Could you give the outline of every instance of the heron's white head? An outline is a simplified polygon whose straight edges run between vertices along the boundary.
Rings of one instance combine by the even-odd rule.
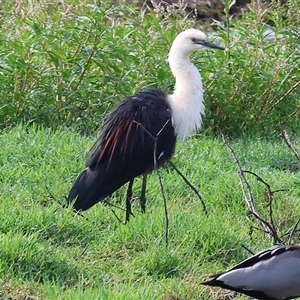
[[[176,79],[174,93],[168,96],[168,100],[172,109],[173,123],[177,136],[184,139],[190,135],[195,130],[201,126],[202,122],[202,116],[204,112],[203,91],[201,76],[197,68],[190,62],[189,57],[192,52],[207,48],[214,48],[224,50],[224,48],[207,41],[205,35],[202,31],[194,29],[187,29],[179,34],[175,39],[169,53],[168,60],[172,73]]]
[[[215,44],[212,43],[206,40],[206,36],[202,31],[195,29],[191,28],[184,31],[177,35],[177,36],[173,42],[169,55],[174,55],[179,56],[183,56],[188,58],[192,52],[203,49],[208,48],[214,48],[224,50],[224,48]]]

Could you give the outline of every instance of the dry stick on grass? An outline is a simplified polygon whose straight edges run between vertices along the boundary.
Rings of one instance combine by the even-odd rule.
[[[296,148],[292,141],[291,141],[289,136],[287,132],[283,127],[281,124],[280,127],[281,135],[280,135],[284,140],[287,145],[291,150],[296,158],[299,164],[300,167],[300,157],[299,153],[298,153]]]
[[[58,199],[54,197],[52,193],[51,193],[49,188],[46,185],[46,189],[49,194],[50,199],[54,200],[55,201],[63,208],[67,208],[69,206],[66,204],[61,203]],[[85,218],[87,220],[89,219],[87,218],[79,211],[75,212],[74,210],[74,214],[79,215],[81,217]],[[59,208],[57,208],[53,211],[55,212],[58,211]],[[66,196],[65,199],[66,201]]]
[[[259,215],[256,211],[254,204],[254,198],[249,184],[244,175],[244,173],[241,167],[240,163],[233,150],[230,146],[226,140],[224,135],[222,134],[221,134],[224,144],[228,149],[230,153],[234,159],[236,164],[238,168],[238,174],[240,182],[242,189],[244,199],[250,211],[256,218],[259,217],[258,219],[258,223],[262,226],[265,232],[268,232],[268,228],[259,216]],[[248,192],[248,196],[246,193],[245,188]]]
[[[200,200],[202,204],[203,208],[203,210],[206,216],[208,216],[208,211],[206,207],[205,203],[203,199],[197,190],[187,179],[179,170],[170,160],[169,163],[178,174],[182,177],[185,182],[195,193]]]
[[[89,244],[87,243],[84,247],[80,254],[77,256],[77,259],[81,258],[85,253],[87,251],[88,247]]]
[[[256,255],[254,254],[256,253],[251,250],[246,246],[242,244],[241,247],[245,249],[247,251],[252,255]]]
[[[53,200],[54,200],[59,203],[59,204],[62,208],[66,208],[67,206],[67,205],[62,203],[56,198],[53,195],[50,191],[48,187],[46,187],[47,192],[49,193],[49,197]],[[122,207],[115,205],[110,202],[106,200],[104,200],[103,203],[111,207],[115,207],[116,208],[125,211]],[[119,222],[123,223],[120,219],[116,214],[114,210],[111,208],[111,210]],[[75,213],[80,216],[85,218],[87,220],[89,219],[82,215],[80,211]],[[56,208],[55,213],[57,210]]]
[[[111,208],[111,210],[114,215],[119,222],[125,225],[127,224],[125,223],[119,218],[114,209]],[[121,208],[119,209],[121,209],[125,211],[125,209]]]
[[[280,135],[284,140],[287,145],[291,150],[296,158],[300,167],[300,156],[294,144],[291,140],[287,132],[283,127],[283,124],[280,124],[280,130],[281,134]],[[288,244],[290,244],[293,236],[294,234],[297,230],[297,228],[300,222],[300,217],[297,222],[295,224],[284,236],[289,235]],[[296,114],[297,110],[295,110],[293,114]],[[300,108],[299,106],[298,111]]]
[[[121,210],[126,211],[125,209],[112,203],[107,200],[103,200],[103,203],[111,207],[117,208],[117,209]],[[114,210],[114,209],[111,208],[111,210],[112,212],[119,222],[125,225],[121,219],[119,218]]]
[[[282,192],[289,191],[286,189],[281,189],[272,191],[271,188],[271,187],[268,183],[255,173],[250,171],[243,170],[244,173],[247,173],[252,175],[256,177],[257,180],[265,185],[267,190],[268,198],[269,215],[270,219],[270,223],[265,221],[267,225],[270,229],[271,230],[274,241],[274,243],[278,243],[276,242],[282,243],[282,240],[279,238],[276,227],[273,217],[273,206],[274,194],[278,192]]]
[[[224,135],[222,134],[221,134],[224,144],[227,148],[234,159],[236,164],[238,168],[238,173],[240,184],[242,188],[243,197],[251,213],[255,218],[260,226],[262,227],[264,232],[270,237],[268,238],[273,238],[274,243],[282,243],[282,241],[278,236],[276,228],[272,228],[274,227],[268,222],[261,218],[259,214],[256,210],[254,203],[254,198],[252,192],[251,187],[244,175],[245,171],[241,168],[241,165],[238,159],[233,150],[228,143]]]
[[[154,154],[153,152],[154,160],[154,169],[156,169],[159,179],[160,186],[164,203],[164,207],[166,227],[165,236],[166,244],[168,247],[169,226],[169,221],[167,208],[167,204],[163,186],[162,181],[161,175],[158,167],[157,166],[157,141],[159,136],[169,122],[169,120],[166,121],[166,122],[157,134],[156,137],[152,136],[150,132],[147,131],[140,123],[136,122],[134,123],[136,123],[143,128],[147,134],[153,138],[155,142],[154,147]],[[170,160],[169,162],[170,164],[178,174],[182,177],[185,182],[196,194],[199,198],[203,206],[203,210],[206,215],[208,215],[208,212],[204,202],[202,198],[197,190],[187,179]]]
[[[292,238],[297,231],[300,231],[298,230],[297,229],[297,228],[300,222],[300,218],[299,218],[292,228],[290,230],[289,229],[287,233],[283,235],[283,237],[288,235],[289,236],[287,244],[289,244],[287,245],[291,244]]]
[[[165,236],[166,246],[168,246],[169,238],[169,221],[167,208],[167,204],[164,191],[162,180],[159,169],[157,166],[157,141],[159,136],[164,129],[167,124],[168,124],[170,120],[167,120],[155,137],[140,123],[135,121],[134,122],[144,130],[154,141],[154,149],[153,153],[154,163],[154,169],[156,169],[158,176],[161,190],[164,203],[165,221]]]
[[[46,191],[48,192],[50,199],[51,199],[57,202],[60,206],[64,208],[65,206],[66,208],[66,205],[62,203],[56,198],[54,197],[52,193],[51,193],[49,188],[46,186]]]

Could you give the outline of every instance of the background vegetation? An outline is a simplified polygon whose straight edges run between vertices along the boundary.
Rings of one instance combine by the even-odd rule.
[[[1,79],[0,86],[0,127],[14,125],[20,122],[41,124],[52,127],[61,125],[74,128],[83,132],[93,132],[101,122],[101,118],[116,103],[137,91],[151,87],[157,87],[171,93],[175,82],[167,65],[166,59],[169,48],[176,34],[186,28],[196,26],[193,20],[183,19],[175,13],[167,15],[148,14],[123,5],[110,7],[107,1],[64,1],[58,2],[8,1],[1,3],[0,64]],[[299,66],[300,20],[294,16],[299,9],[297,0],[289,0],[285,8],[277,7],[275,1],[269,11],[253,10],[237,21],[232,21],[228,15],[226,22],[230,27],[217,23],[209,38],[218,35],[220,43],[227,47],[228,51],[207,51],[195,54],[194,61],[201,71],[204,83],[207,89],[205,98],[207,109],[205,129],[213,131],[221,131],[231,134],[238,134],[244,131],[256,131],[271,132],[278,129],[279,122],[285,122],[294,130],[299,129],[299,89],[295,88],[300,80]],[[271,28],[266,21],[274,23],[273,33],[266,38],[266,30]],[[227,2],[227,12],[231,2]]]
[[[147,191],[147,213],[141,215],[138,203],[134,204],[134,217],[126,227],[120,223],[108,206],[98,204],[82,216],[73,214],[71,210],[62,208],[50,195],[47,188],[62,204],[77,175],[84,167],[85,156],[96,137],[95,131],[106,113],[125,96],[149,87],[159,87],[168,92],[172,92],[174,80],[167,66],[166,57],[173,38],[183,29],[196,26],[194,20],[182,19],[174,12],[167,15],[147,14],[127,6],[112,7],[103,1],[19,1],[0,1],[0,192],[1,196],[0,217],[0,299],[13,300],[57,299],[166,300],[219,299],[246,299],[238,294],[203,287],[199,284],[210,275],[225,269],[249,256],[243,245],[255,252],[271,245],[272,241],[258,229],[244,202],[234,163],[219,135],[197,135],[184,143],[179,142],[173,161],[201,193],[209,211],[208,217],[203,213],[200,201],[169,166],[161,170],[170,218],[170,235],[169,248],[165,244],[164,214],[160,186],[156,172],[150,176]],[[278,139],[278,124],[282,121],[291,134],[291,139],[299,150],[299,83],[300,79],[299,58],[299,9],[298,0],[289,0],[286,6],[280,7],[274,2],[268,12],[252,10],[236,22],[227,15],[226,22],[230,27],[216,22],[214,29],[206,28],[209,38],[227,46],[227,51],[207,51],[195,54],[193,60],[201,71],[206,89],[206,113],[204,129],[213,133],[223,132],[240,138],[228,140],[245,169],[253,171],[267,181],[273,190],[287,189],[275,195],[273,206],[275,224],[281,237],[293,226],[299,217],[299,203],[300,189],[299,164],[283,141]],[[266,188],[252,176],[248,175],[255,199],[255,206],[263,218],[268,218]],[[110,200],[115,204],[124,207],[125,187],[117,191]],[[134,187],[134,194],[139,196],[141,183],[138,179]],[[272,38],[266,39],[265,34],[270,27],[274,33]],[[123,221],[125,212],[115,208],[115,212]],[[297,233],[291,243],[300,243]]]

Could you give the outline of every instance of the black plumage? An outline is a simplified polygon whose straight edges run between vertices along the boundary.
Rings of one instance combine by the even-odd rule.
[[[163,92],[152,88],[151,90],[140,92],[128,98],[111,111],[105,120],[102,132],[92,148],[86,163],[87,169],[80,174],[69,193],[67,201],[70,205],[71,201],[75,210],[86,210],[113,193],[123,185],[138,176],[151,172],[154,168],[154,152],[156,152],[157,167],[161,166],[170,159],[175,149],[176,139],[171,117],[171,108],[167,101],[167,95]]]
[[[204,110],[203,97],[203,90],[201,76],[198,70],[190,61],[190,55],[195,51],[210,48],[225,50],[224,48],[207,41],[204,32],[191,28],[178,34],[172,44],[168,58],[169,66],[176,82],[173,94],[167,94],[159,90],[152,89],[147,91],[138,93],[128,98],[114,109],[105,120],[103,131],[91,151],[86,164],[87,169],[79,175],[67,198],[68,204],[72,203],[75,210],[85,210],[107,197],[124,184],[129,181],[126,202],[126,222],[131,214],[131,206],[132,186],[134,178],[140,175],[144,176],[141,198],[141,209],[145,212],[145,199],[146,175],[154,169],[154,161],[158,168],[171,158],[175,148],[176,138],[186,139],[190,134],[201,127]],[[154,160],[154,151],[157,155]]]

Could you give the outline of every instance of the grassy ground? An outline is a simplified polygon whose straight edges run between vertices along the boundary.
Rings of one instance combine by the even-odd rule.
[[[236,166],[221,139],[202,135],[196,136],[184,143],[179,143],[173,161],[176,165],[200,191],[209,211],[209,217],[204,216],[201,204],[194,194],[169,166],[161,171],[166,196],[170,221],[169,248],[165,246],[163,201],[157,176],[154,172],[149,179],[147,194],[147,214],[141,214],[138,205],[133,206],[135,216],[126,227],[118,221],[108,206],[98,204],[82,216],[75,215],[68,209],[63,209],[49,197],[48,188],[54,196],[62,202],[77,175],[84,167],[85,156],[96,137],[83,137],[71,131],[56,131],[18,126],[14,129],[4,131],[0,137],[0,173],[1,195],[0,220],[0,299],[150,299],[226,299],[245,299],[219,290],[204,288],[199,284],[211,274],[224,269],[250,255],[242,248],[243,244],[255,252],[271,245],[271,241],[259,231],[252,228],[257,225],[246,209],[236,171]],[[239,158],[244,169],[253,171],[268,182],[273,190],[285,188],[289,191],[275,194],[274,217],[281,233],[285,233],[296,221],[299,216],[300,176],[295,159],[285,144],[280,140],[267,141],[260,138],[244,138],[237,141],[229,141]],[[247,176],[253,190],[257,208],[263,217],[268,218],[266,210],[265,187],[252,177]],[[112,202],[123,207],[126,189],[122,188],[112,196]],[[141,182],[137,180],[134,193],[138,196]],[[121,219],[125,218],[124,212],[114,209]],[[299,139],[296,143],[299,149]]]

